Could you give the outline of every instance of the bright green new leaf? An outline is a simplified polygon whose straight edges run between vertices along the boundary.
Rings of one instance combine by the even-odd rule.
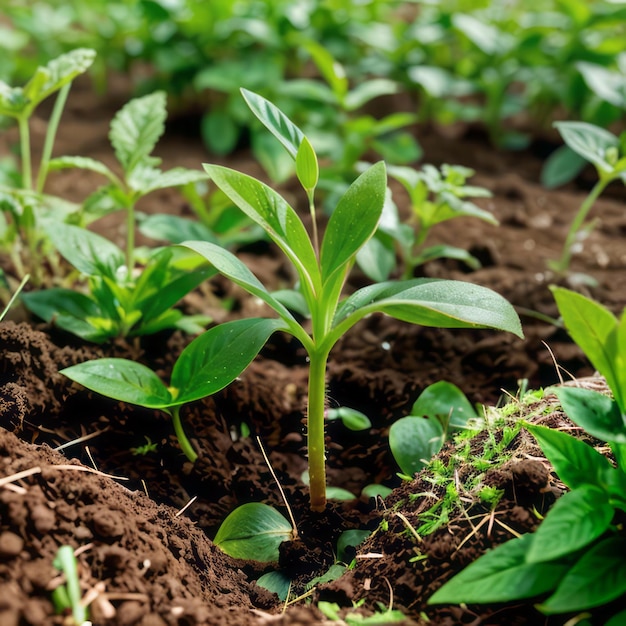
[[[336,272],[345,266],[348,262],[374,233],[381,217],[386,190],[386,175],[384,162],[379,162],[368,169],[350,186],[331,215],[321,247],[321,261],[322,279],[324,283]]]
[[[298,179],[305,190],[312,192],[318,183],[319,175],[319,167],[316,155],[312,145],[306,137],[303,137],[296,156],[296,172]]]
[[[247,503],[240,506],[230,513],[222,523],[214,539],[214,543],[227,554],[234,558],[268,562],[278,561],[279,555],[278,549],[282,542],[291,540],[293,530],[291,525],[286,518],[273,508],[262,503]]]
[[[111,123],[109,137],[117,158],[127,175],[139,164],[147,160],[164,131],[166,116],[166,92],[158,91],[146,96],[131,100],[118,111]],[[150,164],[154,164],[153,159],[149,159]]]
[[[179,405],[206,397],[224,388],[245,370],[274,332],[285,329],[285,324],[281,319],[250,318],[223,323],[210,329],[192,341],[183,351],[174,365],[171,378],[171,387],[177,390],[176,404]]]
[[[140,363],[126,359],[114,358],[104,358],[84,362],[59,371],[72,380],[93,391],[117,400],[149,408],[162,409],[169,407],[172,403],[172,397],[167,388],[160,379],[152,370]]]
[[[544,454],[553,466],[561,481],[573,490],[585,485],[594,485],[602,489],[607,483],[607,476],[615,470],[607,458],[585,443],[564,432],[538,425],[525,424],[526,429],[530,431],[537,440]]]
[[[299,148],[304,136],[301,130],[283,113],[273,104],[258,94],[242,88],[241,92],[246,102],[253,113],[280,142],[287,150],[295,161]]]
[[[611,173],[615,167],[605,159],[608,148],[619,148],[619,141],[617,137],[608,131],[595,125],[584,122],[570,121],[562,121],[554,124],[565,142],[571,149],[590,162],[597,168],[600,173]]]
[[[328,421],[337,420],[337,419],[341,420],[344,426],[349,429],[355,431],[359,431],[369,429],[372,425],[370,419],[364,414],[359,411],[346,407],[340,407],[328,409],[326,417]]]
[[[539,609],[545,614],[567,613],[592,608],[606,604],[626,594],[626,541],[621,537],[612,536],[589,548],[569,570],[565,575],[552,595],[539,605]]]
[[[429,419],[413,416],[408,416],[398,420],[392,424],[389,433],[389,446],[396,461],[404,474],[411,476],[420,471],[442,447],[445,437],[445,433],[441,424],[437,419]]]
[[[614,507],[610,504],[607,492],[592,485],[583,485],[558,499],[535,533],[532,543],[525,558],[528,563],[543,563],[568,555],[588,545],[603,534],[609,527],[614,515]]]
[[[491,603],[530,598],[554,589],[568,569],[567,562],[527,563],[525,557],[528,550],[532,547],[535,535],[527,534],[519,538],[513,539],[489,551],[446,583],[428,600],[428,604]]]
[[[616,401],[605,395],[588,389],[572,387],[561,387],[554,390],[566,414],[572,421],[594,437],[603,441],[621,444],[626,444],[626,425],[624,417],[619,408]]]
[[[478,417],[478,414],[463,392],[454,384],[442,380],[430,385],[423,390],[411,409],[411,416],[438,418],[445,426],[453,428],[466,428],[469,419]]]
[[[215,183],[236,205],[254,221],[260,225],[283,251],[296,268],[303,282],[307,283],[313,292],[317,291],[320,281],[316,255],[305,227],[294,209],[274,190],[250,176],[222,166],[204,164],[204,168]]]
[[[626,393],[626,389],[622,392],[620,388],[621,377],[626,375],[619,373],[615,350],[616,346],[611,336],[618,323],[617,319],[610,311],[600,304],[576,292],[560,287],[553,286],[551,289],[567,331],[575,342],[582,350],[594,366],[606,379],[622,410],[626,410],[626,405],[622,398],[622,393]]]
[[[80,227],[57,222],[48,224],[46,229],[48,236],[61,255],[78,270],[89,276],[105,276],[115,280],[116,273],[125,263],[124,255],[118,247],[109,240],[97,234]]]

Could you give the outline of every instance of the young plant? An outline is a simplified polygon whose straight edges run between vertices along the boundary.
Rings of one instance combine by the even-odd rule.
[[[173,306],[183,297],[216,271],[179,250],[168,248],[151,251],[145,265],[140,273],[129,273],[124,252],[107,239],[78,226],[59,223],[49,225],[47,231],[50,240],[62,256],[88,280],[88,294],[73,289],[58,287],[23,294],[22,299],[27,308],[47,322],[53,324],[86,340],[101,343],[116,337],[134,337],[152,334],[166,329],[177,328],[193,334],[201,332],[210,319],[200,315],[187,316]]]
[[[494,603],[544,596],[537,606],[546,615],[588,611],[601,607],[612,608],[615,614],[605,623],[617,626],[626,618],[623,608],[626,595],[626,539],[618,517],[626,512],[626,375],[624,368],[626,353],[626,311],[619,320],[602,306],[575,292],[555,287],[553,291],[566,328],[600,373],[604,375],[614,398],[583,387],[559,387],[555,392],[568,417],[590,435],[608,443],[616,461],[615,465],[591,446],[565,432],[527,423],[526,428],[534,435],[559,477],[570,489],[550,510],[536,532],[509,541],[488,552],[448,582],[431,597],[428,603]]]
[[[619,138],[604,129],[594,125],[582,122],[556,122],[555,124],[567,146],[570,150],[595,166],[599,179],[587,197],[581,205],[569,228],[560,259],[549,263],[549,267],[559,273],[568,273],[572,257],[577,247],[593,228],[593,223],[585,224],[586,219],[595,202],[609,184],[615,180],[620,179],[626,184],[626,133],[622,133]]]
[[[89,624],[87,607],[82,602],[82,598],[76,558],[72,547],[68,545],[61,545],[58,550],[52,565],[63,574],[65,578],[65,583],[59,584],[52,592],[52,598],[57,614],[62,614],[68,611],[72,612],[71,613],[74,626],[81,626],[85,624]]]
[[[39,244],[42,237],[41,215],[45,208],[55,220],[65,211],[60,201],[42,196],[49,168],[50,159],[56,134],[72,81],[90,67],[96,57],[92,49],[79,48],[50,61],[47,65],[38,67],[29,81],[22,87],[13,87],[0,80],[0,116],[6,116],[18,121],[21,163],[21,180],[18,188],[0,187],[0,210],[11,218],[3,224],[4,238],[8,243],[16,239],[24,243],[30,257],[31,272],[35,285],[40,283],[40,255]],[[33,183],[32,153],[30,135],[30,120],[34,112],[43,101],[58,92],[48,124],[37,176],[36,184]],[[18,252],[13,251],[12,256],[18,271],[23,266]]]
[[[151,369],[140,363],[126,359],[114,358],[93,359],[61,370],[62,374],[87,388],[114,399],[152,409],[160,410],[170,415],[177,438],[184,454],[193,464],[198,456],[183,429],[180,412],[182,406],[213,394],[230,384],[252,361],[274,331],[285,329],[284,321],[273,319],[251,318],[222,324],[210,329],[192,341],[181,353],[173,367],[169,386],[165,385]]]
[[[117,175],[105,164],[92,158],[79,156],[64,156],[51,161],[50,168],[56,170],[67,168],[82,168],[102,175],[109,181],[85,200],[83,207],[84,215],[92,219],[120,209],[126,212],[126,245],[125,256],[128,275],[132,277],[135,260],[136,203],[144,196],[156,190],[181,186],[205,180],[206,176],[202,172],[181,167],[163,171],[158,166],[162,160],[151,153],[165,130],[166,110],[166,93],[155,92],[149,95],[131,100],[116,114],[111,123],[109,137],[122,173],[121,177]]]
[[[496,293],[480,286],[454,281],[420,279],[376,284],[361,289],[342,300],[342,290],[358,252],[376,230],[381,216],[386,189],[386,171],[382,162],[373,165],[354,182],[339,201],[329,220],[323,238],[317,230],[314,196],[319,170],[317,158],[309,139],[273,104],[256,94],[242,89],[245,100],[252,111],[282,144],[295,161],[297,175],[307,197],[313,222],[312,235],[308,234],[296,211],[276,191],[252,177],[222,166],[204,165],[211,179],[239,208],[264,229],[292,263],[299,278],[300,293],[310,314],[310,321],[301,324],[280,300],[268,291],[241,261],[231,253],[209,242],[191,241],[182,245],[199,253],[221,273],[267,304],[283,322],[283,329],[301,342],[309,358],[308,408],[308,452],[311,508],[316,511],[323,510],[326,503],[325,448],[326,365],[332,348],[342,336],[360,320],[375,312],[380,312],[411,323],[454,328],[487,327],[510,331],[521,336],[519,320],[510,304]]]
[[[424,247],[432,228],[436,225],[458,217],[475,217],[494,225],[499,224],[491,213],[470,202],[467,198],[487,198],[492,196],[489,191],[481,187],[466,185],[466,180],[474,174],[473,170],[460,166],[443,164],[440,170],[431,165],[424,165],[420,171],[404,166],[388,166],[388,173],[402,184],[409,195],[412,215],[408,223],[401,223],[396,205],[389,199],[385,204],[383,215],[378,231],[358,254],[357,261],[362,270],[373,280],[386,280],[396,266],[396,248],[404,265],[403,279],[413,278],[416,268],[426,262],[439,258],[449,258],[462,261],[474,269],[480,267],[479,261],[467,251],[457,247],[444,244]]]

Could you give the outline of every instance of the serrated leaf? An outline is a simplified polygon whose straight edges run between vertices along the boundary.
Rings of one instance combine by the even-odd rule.
[[[588,389],[572,387],[561,387],[554,390],[565,412],[572,421],[594,437],[600,440],[613,443],[626,444],[626,425],[624,417],[616,401],[605,395]]]
[[[322,280],[325,284],[336,272],[342,269],[374,233],[381,217],[386,191],[386,174],[384,162],[379,162],[368,169],[350,186],[339,202],[329,220],[321,247],[320,257]]]
[[[570,148],[595,166],[600,172],[611,173],[615,167],[606,160],[606,151],[610,148],[619,148],[619,141],[617,137],[608,131],[595,125],[584,122],[567,121],[569,122],[555,122],[554,124],[565,142]]]
[[[164,132],[166,116],[166,92],[158,91],[152,94],[131,100],[117,113],[111,123],[109,137],[117,158],[127,175],[140,163],[151,154],[158,140]]]
[[[298,150],[304,136],[301,130],[277,107],[272,103],[261,96],[253,92],[246,89],[241,89],[241,92],[248,106],[255,115],[265,126],[280,142],[295,161]]]
[[[607,492],[593,485],[587,484],[570,491],[557,500],[535,533],[534,538],[526,556],[527,563],[544,563],[573,553],[586,546],[599,537],[609,528],[615,512],[614,507],[610,504]]]
[[[48,236],[61,255],[77,269],[89,276],[105,276],[111,279],[115,279],[117,270],[125,264],[124,255],[118,247],[106,238],[87,230],[76,226],[60,223],[49,224],[46,230]]]
[[[537,425],[525,424],[525,428],[530,431],[537,440],[543,453],[553,466],[561,481],[573,490],[586,485],[594,485],[598,487],[604,487],[607,483],[607,474],[616,471],[607,458],[585,443],[566,433],[553,429]]]
[[[389,432],[389,445],[394,458],[405,475],[412,476],[418,472],[429,463],[431,459],[442,447],[444,440],[445,434],[441,424],[437,419],[428,419],[421,417],[409,416],[400,419],[393,423]]]
[[[171,387],[177,389],[176,404],[182,404],[203,398],[224,388],[242,373],[257,355],[272,334],[277,331],[286,329],[284,322],[278,319],[250,318],[223,323],[210,329],[192,341],[183,351],[174,365],[171,377]]]
[[[541,612],[547,615],[572,612],[605,605],[626,593],[626,541],[621,537],[610,537],[588,549],[563,577],[554,593],[538,606]]]
[[[525,559],[526,553],[533,546],[534,534],[527,534],[519,538],[513,539],[489,551],[447,582],[428,600],[428,604],[491,603],[506,602],[512,600],[530,598],[554,589],[569,567],[568,562],[527,563]]]
[[[252,177],[225,167],[205,164],[204,168],[215,183],[239,208],[262,228],[283,251],[296,268],[303,283],[307,284],[312,292],[319,291],[320,279],[316,255],[305,227],[295,211],[276,191]]]
[[[247,559],[262,562],[278,561],[279,555],[278,549],[282,542],[292,540],[292,527],[285,517],[271,507],[262,503],[246,503],[231,512],[223,521],[214,539],[214,543],[229,556],[239,559]]]
[[[155,409],[164,409],[172,405],[172,397],[166,386],[152,370],[138,362],[117,358],[96,359],[82,363],[60,370],[65,376],[91,390],[116,400]]]

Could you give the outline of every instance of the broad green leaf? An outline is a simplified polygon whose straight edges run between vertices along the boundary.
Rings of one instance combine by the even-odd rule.
[[[347,325],[351,325],[369,313],[379,311],[401,320],[422,325],[446,328],[492,328],[511,332],[521,337],[523,336],[519,319],[511,304],[498,294],[487,288],[469,283],[451,280],[421,279],[389,282],[362,288],[342,302],[335,317],[334,328],[343,328]]]
[[[155,409],[165,409],[173,404],[171,395],[167,388],[157,375],[150,369],[142,364],[134,361],[118,358],[104,358],[88,361],[60,370],[65,376],[91,390],[116,400]]]
[[[261,576],[256,582],[257,585],[276,594],[281,602],[287,601],[292,584],[291,580],[283,571],[269,571]]]
[[[292,527],[285,517],[271,507],[262,503],[247,503],[238,507],[227,516],[222,523],[214,539],[214,543],[227,554],[233,558],[253,560],[261,562],[279,561],[279,547],[281,543],[292,539]]]
[[[545,614],[552,614],[567,613],[596,607],[606,604],[626,594],[626,542],[623,537],[612,536],[587,549],[580,558],[567,572],[552,595],[551,595],[537,607]]]
[[[524,423],[525,428],[530,431],[537,440],[544,454],[553,466],[561,481],[573,490],[586,485],[594,485],[603,489],[607,482],[607,475],[615,471],[608,459],[589,445],[564,432],[542,426]]]
[[[141,168],[136,166],[128,177],[128,181],[131,187],[136,191],[144,195],[156,190],[182,186],[191,183],[199,182],[207,179],[207,175],[203,172],[198,171],[181,167],[177,167],[163,172],[157,169],[153,170],[156,175],[149,175],[142,178],[138,177],[137,173]]]
[[[224,388],[242,373],[252,361],[274,332],[285,329],[285,323],[278,319],[251,318],[223,323],[210,329],[198,337],[185,348],[174,365],[171,378],[171,388],[176,389],[176,404],[182,404],[203,398]]]
[[[506,54],[512,47],[516,40],[511,34],[502,31],[493,25],[469,14],[455,13],[452,17],[452,23],[454,27],[460,31],[477,47],[486,54],[496,56]]]
[[[351,111],[357,110],[375,98],[386,95],[392,95],[398,92],[399,87],[396,82],[386,78],[372,78],[361,83],[352,88],[345,96],[344,103],[346,110]]]
[[[563,145],[556,149],[545,161],[541,173],[541,182],[543,186],[549,189],[553,189],[569,182],[575,178],[583,169],[587,163],[586,159],[566,145]]]
[[[437,418],[450,428],[466,428],[469,419],[478,417],[478,414],[463,392],[454,384],[442,380],[430,385],[423,390],[411,409],[411,416]]]
[[[560,287],[552,286],[551,290],[566,328],[575,343],[580,347],[596,369],[605,377],[610,388],[613,392],[621,408],[625,407],[624,399],[620,387],[621,376],[617,366],[614,341],[612,334],[619,323],[617,318],[607,309],[602,305],[576,292]]]
[[[361,270],[371,279],[376,282],[382,282],[388,280],[391,274],[396,267],[396,253],[393,239],[385,233],[381,233],[380,227],[375,235],[365,242],[365,243],[357,253],[356,257],[356,261]]]
[[[152,94],[131,100],[117,113],[111,123],[109,137],[117,158],[124,170],[128,174],[151,154],[158,140],[164,132],[166,116],[166,92],[158,91]]]
[[[204,168],[218,187],[245,213],[254,221],[260,225],[283,251],[296,268],[302,281],[308,284],[311,292],[316,293],[319,288],[320,279],[316,255],[305,227],[295,211],[276,191],[250,176],[221,166],[204,164]]]
[[[210,229],[198,221],[176,215],[166,214],[151,214],[140,220],[139,230],[145,236],[158,240],[163,240],[171,243],[178,244],[186,240],[202,240],[217,243],[217,239]]]
[[[626,72],[622,71],[616,71],[595,63],[581,61],[575,64],[583,77],[589,88],[600,98],[620,109],[626,109]]]
[[[386,191],[386,175],[384,162],[379,162],[368,169],[352,184],[340,200],[329,220],[321,247],[320,257],[323,283],[327,282],[333,274],[344,267],[374,233],[381,217]]]
[[[181,245],[194,251],[201,255],[223,275],[253,295],[257,296],[281,316],[285,321],[297,324],[291,314],[281,302],[273,297],[242,261],[233,254],[218,245],[203,241],[185,241]]]
[[[619,141],[617,137],[608,131],[595,125],[584,122],[567,121],[565,122],[555,122],[555,126],[561,135],[564,141],[570,148],[595,166],[599,172],[611,173],[615,167],[606,160],[606,153],[609,148],[619,148]]]
[[[519,538],[513,539],[489,551],[446,583],[428,600],[428,604],[491,603],[530,598],[554,589],[568,569],[567,562],[527,563],[525,557],[534,540],[534,535],[528,534]]]
[[[560,558],[573,553],[586,546],[599,537],[609,528],[615,512],[606,492],[593,485],[584,485],[567,493],[557,500],[535,533],[534,538],[526,557],[527,563],[542,563]]]
[[[344,426],[349,429],[355,431],[367,430],[372,426],[371,422],[367,416],[359,411],[346,407],[340,407],[336,408],[327,409],[326,418],[328,421],[341,420]]]
[[[57,170],[71,168],[79,168],[95,172],[104,176],[113,183],[117,183],[118,179],[110,169],[103,163],[93,158],[80,156],[65,156],[52,159],[49,163],[49,170]]]
[[[308,139],[304,137],[301,143],[296,156],[296,173],[299,180],[304,189],[310,192],[316,187],[319,177],[319,168],[317,158],[314,150]]]
[[[370,530],[350,529],[342,532],[337,541],[337,561],[347,563],[351,560],[347,551],[350,547],[355,548],[365,541],[372,533]]]
[[[241,92],[246,102],[253,113],[280,142],[295,161],[300,144],[304,136],[301,130],[283,113],[272,103],[261,96],[253,92],[246,89],[241,89]]]
[[[594,437],[603,441],[626,444],[626,428],[625,417],[621,412],[616,401],[605,395],[588,389],[572,387],[561,387],[553,389],[567,415],[572,421]]]
[[[437,419],[429,419],[413,416],[406,416],[393,423],[389,432],[389,445],[394,458],[405,475],[413,476],[429,463],[432,458],[441,448],[444,442],[445,434],[441,424]]]
[[[62,256],[78,270],[89,276],[106,276],[113,280],[116,278],[116,273],[125,263],[124,255],[118,247],[106,238],[87,230],[76,226],[60,223],[51,223],[47,228],[47,235]]]
[[[102,328],[103,314],[95,301],[84,294],[66,288],[52,288],[22,294],[21,299],[30,311],[45,321],[74,334],[88,341],[99,343],[104,341],[114,335],[116,330],[112,324],[109,330]]]

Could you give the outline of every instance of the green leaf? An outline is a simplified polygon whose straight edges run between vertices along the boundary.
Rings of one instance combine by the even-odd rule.
[[[234,558],[267,562],[278,561],[279,555],[278,549],[281,543],[292,539],[292,528],[290,523],[277,511],[271,507],[262,503],[246,503],[231,512],[222,523],[214,539],[214,543],[227,554]]]
[[[494,603],[534,597],[554,589],[569,567],[567,562],[527,563],[525,557],[528,550],[532,547],[535,535],[527,534],[519,538],[513,539],[489,551],[447,582],[428,600],[428,604],[467,603]]]
[[[616,401],[606,395],[588,389],[572,387],[561,387],[553,389],[565,412],[572,421],[594,437],[603,441],[621,444],[626,444],[626,423]]]
[[[49,170],[58,170],[70,168],[79,168],[95,172],[104,176],[113,183],[117,183],[117,179],[113,172],[103,163],[93,158],[80,156],[65,156],[52,159],[49,163]]]
[[[352,184],[340,200],[331,216],[326,229],[320,252],[322,279],[325,284],[335,273],[343,268],[374,233],[381,217],[386,191],[386,175],[384,162],[379,162],[368,169]]]
[[[287,601],[292,584],[291,579],[284,573],[280,571],[271,571],[262,575],[256,582],[257,585],[276,594],[281,602]]]
[[[140,363],[134,361],[118,358],[103,358],[84,362],[59,371],[65,376],[91,390],[113,399],[153,409],[166,409],[172,405],[172,397],[166,386],[152,370]]]
[[[356,254],[356,261],[361,270],[371,279],[376,282],[382,282],[388,280],[391,274],[396,267],[396,253],[393,239],[388,235],[381,233],[380,229],[367,241]]]
[[[606,160],[606,153],[609,148],[619,148],[619,141],[617,137],[608,131],[595,125],[583,122],[565,121],[567,122],[555,122],[554,125],[560,133],[567,146],[591,163],[597,168],[599,172],[612,173],[615,167]]]
[[[246,102],[253,113],[280,142],[286,149],[295,161],[298,151],[304,135],[300,129],[283,113],[272,103],[261,96],[251,91],[242,88],[241,92]]]
[[[347,552],[348,547],[355,548],[365,541],[372,533],[368,530],[354,529],[346,530],[341,533],[337,541],[337,561],[345,563],[349,563],[351,559]]]
[[[321,584],[332,582],[338,579],[346,572],[347,568],[344,564],[334,563],[328,569],[325,573],[312,579],[307,583],[306,588],[307,590]]]
[[[521,337],[523,336],[519,319],[513,307],[502,296],[487,288],[469,283],[451,280],[421,279],[387,282],[362,288],[343,301],[337,312],[333,326],[337,327],[345,320],[352,324],[371,312],[378,311],[407,322],[443,328],[492,328],[511,332]]]
[[[287,322],[292,322],[297,325],[292,315],[280,301],[272,296],[246,265],[233,254],[218,245],[203,241],[185,241],[181,245],[198,253],[208,261],[223,275],[253,295],[257,296],[281,316]]]
[[[620,537],[609,537],[588,549],[563,577],[554,593],[537,607],[545,614],[567,613],[601,606],[615,600],[626,593],[626,541]]]
[[[430,385],[423,390],[411,409],[411,415],[423,417],[436,418],[446,427],[457,428],[466,428],[469,419],[479,417],[475,409],[461,390],[456,385],[442,380]]]
[[[545,161],[541,173],[541,182],[543,186],[549,189],[553,189],[572,181],[583,169],[587,163],[586,159],[566,145],[563,145],[556,149]]]
[[[320,281],[316,255],[307,232],[296,212],[276,191],[250,176],[221,166],[204,164],[204,168],[218,187],[245,213],[254,221],[261,226],[282,250],[297,269],[302,281],[308,284],[311,291],[315,293],[318,289]]]
[[[534,538],[526,556],[527,563],[542,563],[571,554],[586,546],[599,537],[609,528],[615,512],[609,501],[607,492],[592,485],[584,485],[567,493],[558,499],[534,534]]]
[[[593,485],[602,488],[607,484],[607,475],[615,471],[608,459],[589,445],[564,432],[542,426],[524,423],[525,428],[530,431],[537,440],[544,454],[553,466],[561,481],[573,490],[586,485]]]
[[[345,427],[354,431],[368,430],[372,425],[368,417],[359,411],[346,407],[337,407],[339,408],[327,409],[326,418],[329,421],[340,419]]]
[[[158,91],[152,94],[131,100],[117,113],[111,123],[109,137],[117,158],[127,175],[140,163],[146,160],[152,152],[158,140],[164,132],[166,116],[166,92]]]
[[[163,240],[172,243],[179,244],[186,240],[194,239],[208,241],[213,243],[217,243],[217,239],[210,229],[198,221],[176,215],[166,214],[151,214],[140,220],[139,231],[145,236],[158,240]]]
[[[125,265],[125,260],[122,252],[117,246],[107,239],[97,234],[77,226],[54,222],[48,225],[46,231],[48,236],[61,255],[78,270],[89,276],[106,276],[115,281],[118,269]]]
[[[606,622],[605,622],[604,626],[623,626],[624,623],[626,623],[626,610],[624,610],[614,615]]]
[[[245,370],[274,332],[285,329],[284,321],[276,319],[250,318],[223,323],[210,329],[192,341],[183,351],[174,365],[171,378],[171,387],[177,390],[176,404],[183,404],[211,395],[227,386]]]
[[[335,60],[329,51],[319,43],[313,40],[307,40],[304,44],[304,48],[310,53],[313,60],[324,79],[331,88],[333,93],[339,102],[343,102],[347,95],[349,86],[348,80],[345,74],[345,70],[341,64]]]
[[[432,458],[441,448],[444,442],[445,434],[441,424],[438,420],[412,416],[406,416],[393,423],[389,432],[389,445],[394,458],[405,475],[413,476],[429,463]]]
[[[319,167],[315,151],[307,138],[303,137],[302,141],[298,150],[296,157],[296,173],[299,180],[304,189],[310,192],[316,187],[319,177]]]
[[[239,138],[240,130],[238,126],[230,114],[226,111],[219,110],[215,110],[206,113],[202,118],[201,127],[201,134],[205,145],[211,153],[221,156],[228,154],[235,150]]]
[[[361,83],[353,88],[345,95],[344,105],[347,111],[353,111],[362,107],[375,98],[386,95],[392,95],[398,92],[399,87],[396,82],[386,78],[372,78]]]

